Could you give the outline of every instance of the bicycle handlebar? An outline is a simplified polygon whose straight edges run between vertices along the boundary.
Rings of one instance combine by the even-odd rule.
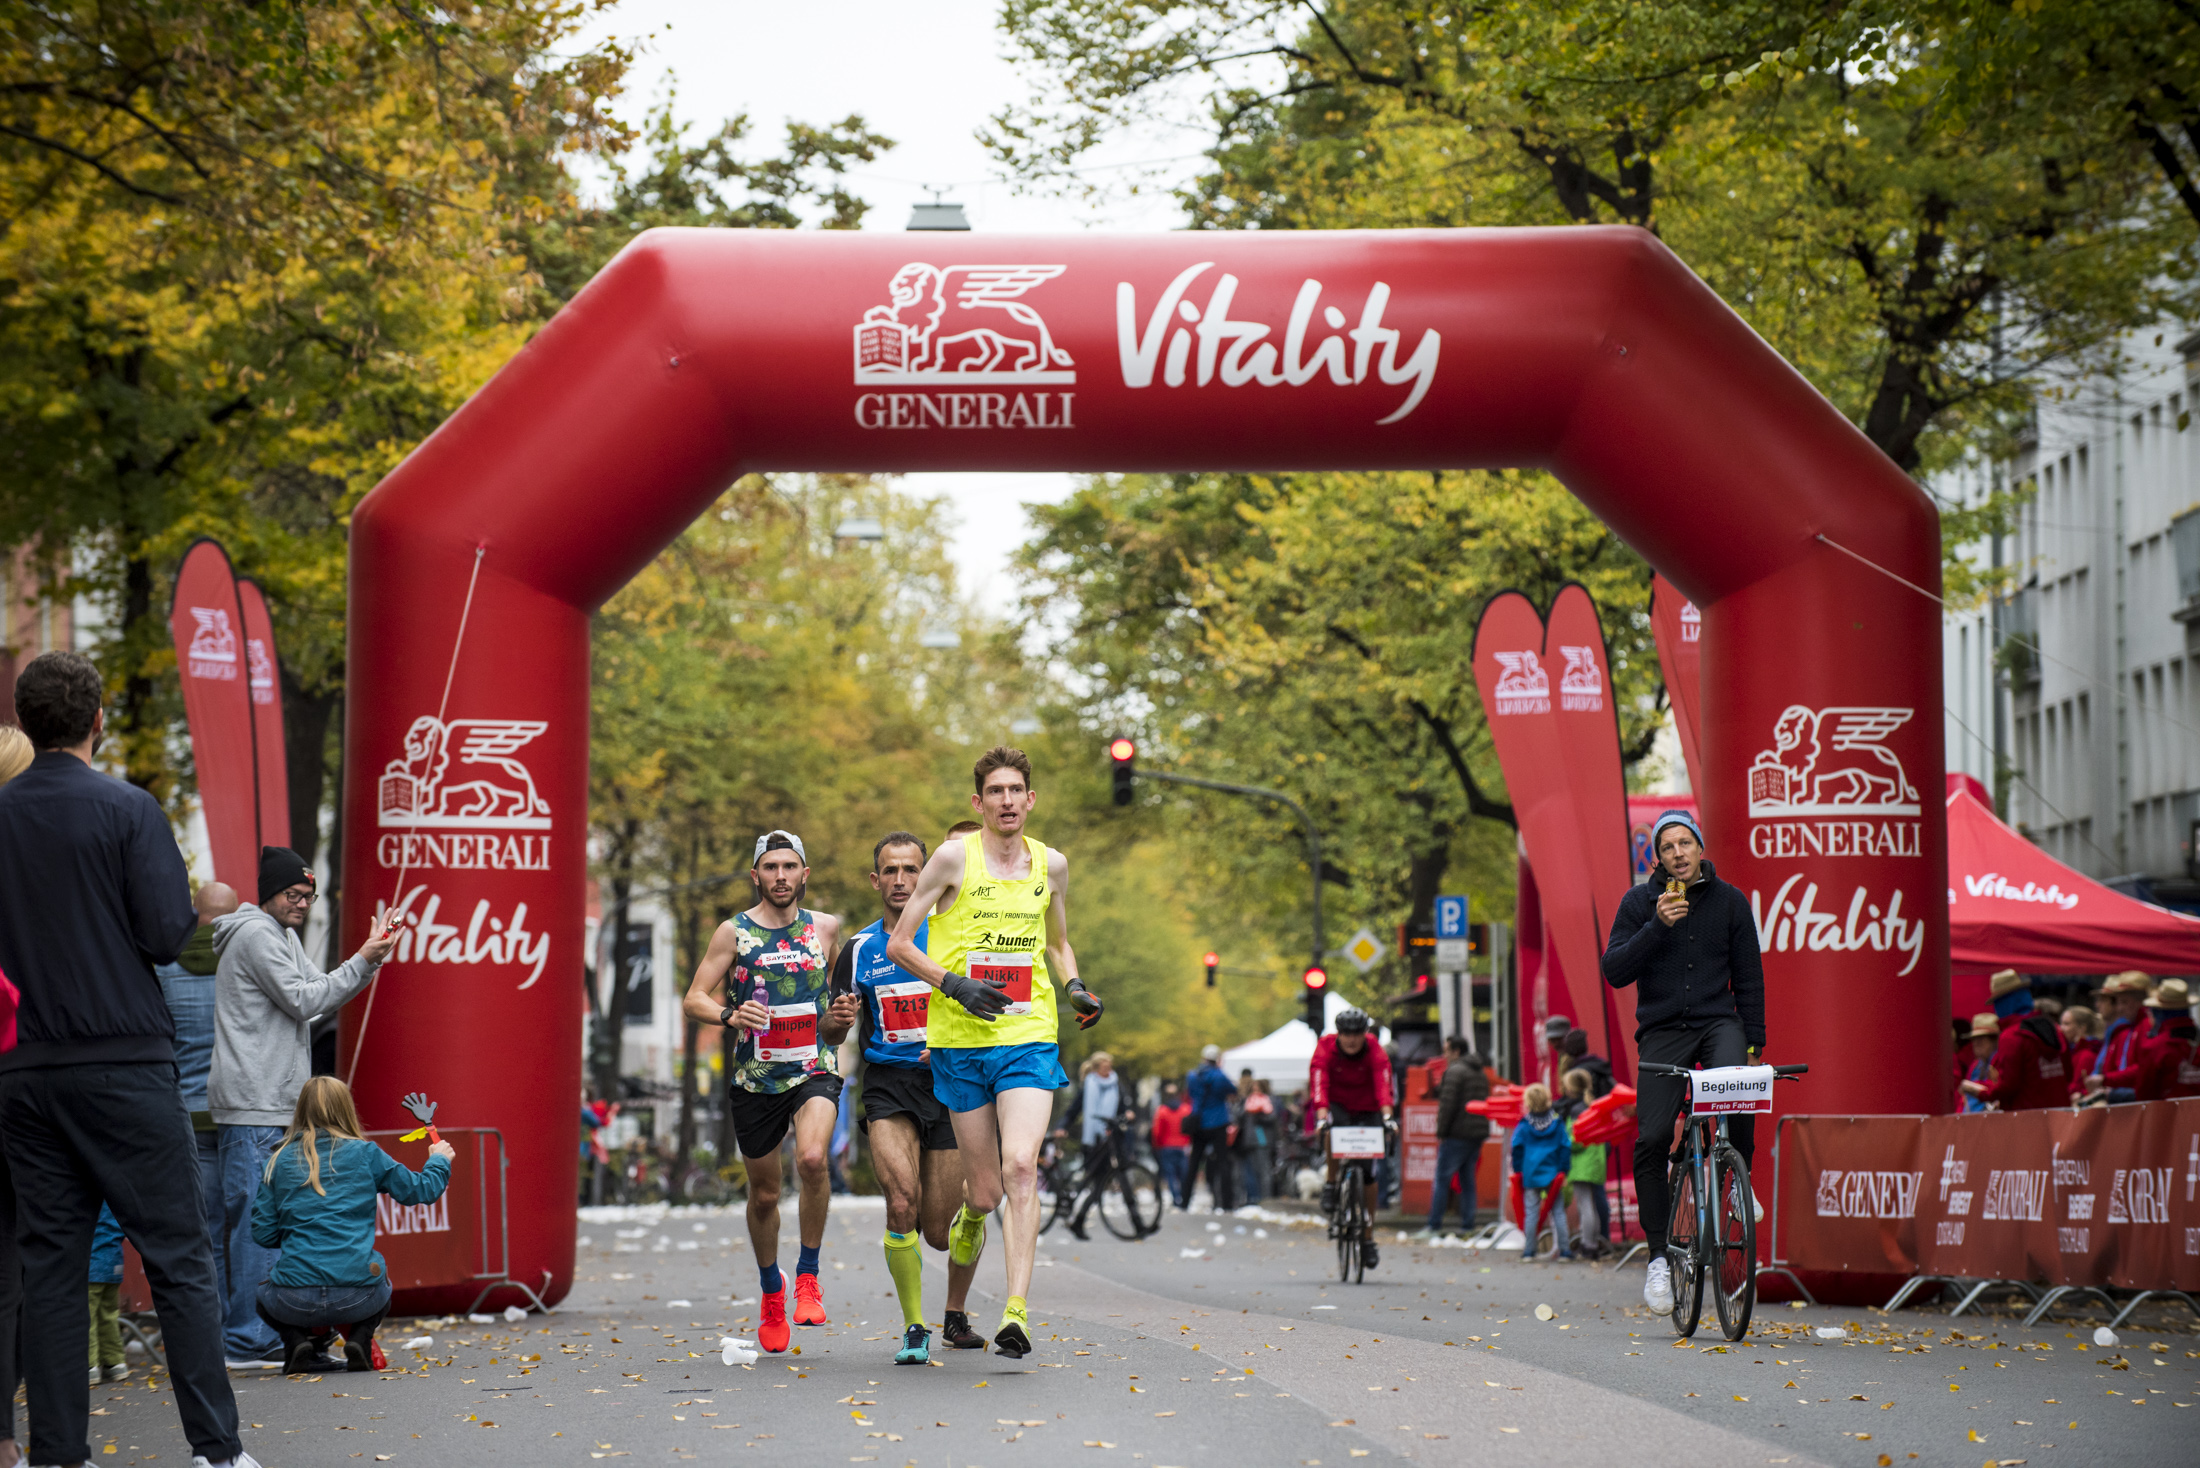
[[[1642,1062],[1637,1065],[1640,1071],[1682,1076],[1688,1076],[1696,1073],[1694,1068],[1647,1062]],[[1792,1079],[1807,1073],[1811,1067],[1807,1064],[1772,1066],[1775,1078]]]
[[[1777,1078],[1794,1078],[1808,1072],[1810,1068],[1808,1064],[1777,1066],[1773,1067],[1774,1073]]]

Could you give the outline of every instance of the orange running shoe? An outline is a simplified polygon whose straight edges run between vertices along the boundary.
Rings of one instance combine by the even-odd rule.
[[[780,1290],[764,1293],[761,1297],[761,1316],[758,1331],[758,1346],[765,1353],[777,1354],[787,1352],[791,1336],[786,1313],[786,1293],[783,1285]]]
[[[800,1274],[796,1275],[794,1323],[803,1326],[821,1326],[829,1323],[822,1302],[818,1279],[815,1275]]]

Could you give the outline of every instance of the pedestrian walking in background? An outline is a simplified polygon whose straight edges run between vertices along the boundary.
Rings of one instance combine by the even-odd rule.
[[[1472,1052],[1464,1038],[1455,1036],[1446,1041],[1447,1062],[1438,1091],[1437,1132],[1439,1147],[1431,1194],[1431,1208],[1425,1231],[1432,1236],[1441,1229],[1451,1194],[1456,1186],[1461,1231],[1474,1231],[1477,1209],[1477,1168],[1491,1126],[1486,1116],[1466,1109],[1469,1102],[1487,1099],[1489,1083],[1479,1057]]]
[[[21,1272],[16,1252],[14,1198],[4,1151],[0,1148],[0,1468],[14,1468],[22,1461],[14,1430],[14,1400],[19,1379],[21,1292]],[[29,738],[14,725],[0,725],[0,787],[28,768],[34,754]],[[15,1047],[16,1039],[16,1016],[20,995],[5,973],[0,971],[0,1055]]]
[[[27,1458],[34,1464],[78,1464],[90,1457],[88,1385],[77,1363],[88,1329],[83,1271],[103,1198],[111,1207],[142,1258],[158,1316],[175,1400],[189,1448],[212,1468],[258,1468],[240,1444],[235,1403],[221,1354],[219,1305],[196,1168],[177,1165],[194,1154],[193,1132],[176,1087],[173,1025],[152,967],[174,959],[196,926],[184,860],[158,802],[144,790],[96,771],[90,763],[104,732],[101,675],[89,659],[50,651],[27,664],[13,690],[17,720],[38,753],[28,768],[0,790],[0,966],[21,993],[16,1046],[0,1056],[0,1140],[12,1180],[24,1291],[22,1336],[32,1430]]]
[[[1187,1208],[1190,1179],[1189,1161],[1192,1150],[1188,1130],[1191,1108],[1188,1102],[1171,1083],[1164,1086],[1153,1112],[1150,1136],[1163,1182],[1178,1209]]]
[[[130,1376],[120,1332],[120,1293],[123,1276],[123,1234],[110,1209],[103,1203],[95,1229],[88,1273],[87,1293],[90,1322],[87,1351],[89,1385],[126,1381]]]
[[[1105,1138],[1109,1124],[1115,1120],[1121,1110],[1121,1082],[1114,1072],[1112,1058],[1106,1051],[1099,1051],[1089,1057],[1080,1068],[1079,1092],[1077,1098],[1081,1121],[1080,1144],[1087,1154]]]
[[[268,1160],[282,1141],[311,1068],[312,1020],[335,1011],[367,986],[396,942],[394,929],[386,925],[333,973],[322,973],[308,960],[300,936],[318,894],[316,877],[298,853],[287,848],[265,847],[260,858],[257,899],[214,921],[213,945],[218,956],[214,1046],[207,1089],[211,1119],[216,1124],[227,1260],[224,1348],[228,1362],[239,1370],[283,1362],[283,1343],[256,1310],[257,1291],[277,1263],[273,1252],[255,1242],[254,1203]]]
[[[1559,1189],[1571,1160],[1571,1144],[1566,1122],[1554,1107],[1548,1086],[1536,1081],[1523,1091],[1524,1111],[1510,1141],[1512,1168],[1523,1184],[1523,1263],[1535,1260],[1540,1225],[1546,1215],[1554,1236],[1554,1257],[1566,1261],[1573,1257]]]
[[[1243,1069],[1238,1082],[1239,1099],[1235,1109],[1235,1148],[1239,1160],[1240,1186],[1238,1197],[1240,1203],[1258,1202],[1267,1194],[1265,1179],[1268,1173],[1270,1150],[1274,1136],[1275,1108],[1264,1083],[1256,1081],[1250,1069]]]
[[[1225,1212],[1235,1207],[1232,1160],[1230,1156],[1231,1104],[1238,1092],[1220,1065],[1221,1047],[1210,1043],[1202,1049],[1202,1065],[1187,1075],[1186,1092],[1192,1108],[1192,1141],[1187,1198],[1204,1165],[1212,1207]]]
[[[378,1194],[387,1194],[400,1205],[422,1205],[440,1198],[448,1185],[455,1149],[447,1142],[434,1142],[422,1170],[414,1173],[364,1137],[350,1088],[333,1076],[319,1076],[304,1083],[292,1119],[265,1168],[250,1224],[259,1246],[280,1257],[272,1276],[255,1289],[255,1309],[284,1343],[284,1372],[372,1371],[372,1340],[393,1295],[385,1260],[374,1248]],[[346,1342],[341,1363],[323,1354],[339,1332]]]

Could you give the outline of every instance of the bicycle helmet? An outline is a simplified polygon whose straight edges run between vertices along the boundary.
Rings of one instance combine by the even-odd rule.
[[[1338,1014],[1335,1024],[1336,1032],[1340,1034],[1366,1034],[1370,1027],[1369,1018],[1365,1013],[1355,1008],[1348,1008]]]

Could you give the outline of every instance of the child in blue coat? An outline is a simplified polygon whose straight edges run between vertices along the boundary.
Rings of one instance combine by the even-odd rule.
[[[130,1373],[119,1328],[119,1294],[123,1273],[123,1233],[111,1210],[103,1203],[96,1223],[88,1275],[88,1299],[90,1314],[88,1349],[88,1378],[91,1385],[128,1380]]]
[[[1534,1260],[1541,1212],[1546,1192],[1567,1175],[1572,1159],[1572,1144],[1566,1120],[1554,1109],[1548,1087],[1539,1082],[1528,1085],[1523,1092],[1524,1113],[1510,1140],[1511,1166],[1522,1183],[1525,1235],[1522,1262]],[[1563,1206],[1553,1206],[1548,1214],[1555,1241],[1555,1258],[1571,1260],[1570,1238]]]
[[[261,1247],[281,1250],[280,1260],[269,1279],[257,1288],[257,1310],[284,1341],[286,1375],[342,1369],[372,1371],[372,1339],[393,1297],[384,1259],[374,1248],[377,1196],[386,1192],[402,1205],[431,1203],[446,1191],[455,1148],[436,1141],[422,1170],[416,1174],[365,1139],[349,1088],[330,1075],[306,1081],[286,1136],[266,1166],[252,1214],[253,1237]],[[345,1361],[328,1360],[322,1353],[338,1331],[345,1337]]]

